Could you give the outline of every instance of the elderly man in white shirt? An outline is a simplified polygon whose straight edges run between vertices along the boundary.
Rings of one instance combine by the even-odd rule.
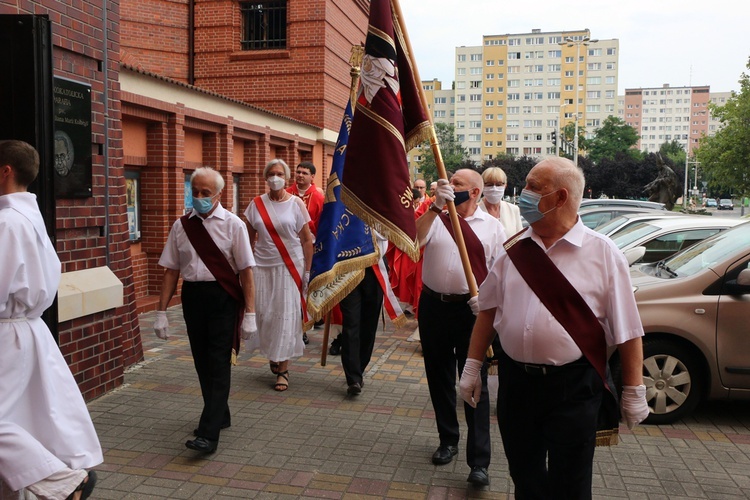
[[[423,261],[423,286],[419,304],[419,328],[428,385],[435,414],[440,443],[431,460],[436,466],[450,463],[457,454],[460,434],[456,410],[456,371],[461,372],[465,361],[472,327],[475,319],[476,297],[469,298],[469,290],[457,246],[444,222],[446,215],[438,216],[447,199],[454,200],[459,217],[465,221],[478,240],[472,249],[466,234],[467,249],[483,269],[483,276],[495,260],[507,236],[498,220],[476,207],[482,192],[483,181],[479,173],[468,169],[460,169],[453,175],[449,184],[443,179],[438,184],[435,203],[416,221],[420,244],[425,247]],[[491,456],[489,423],[490,405],[488,392],[485,387],[476,409],[465,403],[464,408],[468,429],[466,461],[471,469],[468,481],[479,487],[489,484],[488,468]],[[486,382],[487,370],[482,368],[482,379]]]
[[[519,202],[521,213],[532,227],[507,243],[480,289],[479,298],[480,312],[473,331],[467,360],[460,386],[462,398],[473,405],[482,384],[478,375],[483,363],[484,353],[497,331],[502,347],[499,367],[498,422],[517,498],[591,498],[592,465],[597,431],[597,420],[606,390],[601,372],[606,364],[606,346],[618,346],[622,367],[623,391],[621,405],[622,418],[631,428],[648,416],[642,374],[642,327],[632,291],[627,263],[623,255],[610,240],[585,227],[577,215],[585,183],[582,172],[568,159],[553,157],[540,161],[530,172]],[[590,347],[578,348],[579,332],[569,333],[545,304],[529,284],[517,267],[528,269],[522,259],[531,259],[530,268],[540,267],[545,254],[578,293],[593,314],[585,323],[603,334],[601,359],[589,360]],[[557,296],[555,300],[567,302],[560,287],[548,276],[530,280],[542,297]],[[529,251],[509,257],[512,247],[527,238],[522,248],[542,251],[540,259]]]
[[[213,453],[218,445],[220,430],[231,426],[231,417],[228,402],[231,379],[231,363],[240,303],[244,302],[244,315],[241,321],[242,335],[246,339],[257,333],[254,299],[254,286],[252,268],[255,264],[246,225],[242,220],[222,207],[219,198],[225,182],[218,172],[207,166],[195,170],[191,177],[193,209],[189,215],[174,223],[159,262],[166,269],[162,284],[156,322],[154,326],[157,337],[168,339],[168,323],[166,310],[176,290],[178,279],[182,275],[182,306],[195,367],[199,378],[204,404],[198,427],[194,431],[196,438],[185,442],[187,448],[204,453]],[[199,221],[206,232],[205,238],[212,240],[219,253],[214,260],[229,266],[230,280],[223,280],[214,274],[196,249],[186,231],[194,221]],[[226,282],[235,280],[238,274],[240,288],[234,297]]]

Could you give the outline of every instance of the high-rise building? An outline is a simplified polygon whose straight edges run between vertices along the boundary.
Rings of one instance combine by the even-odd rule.
[[[454,114],[454,94],[453,89],[443,89],[441,81],[434,79],[421,82],[427,103],[428,112],[432,117],[433,123],[442,123],[453,124]],[[407,160],[410,172],[412,177],[412,181],[422,177],[419,168],[419,164],[426,150],[429,146],[425,145],[421,145],[407,152]]]
[[[625,89],[625,95],[620,97],[619,117],[635,129],[640,138],[637,147],[643,152],[657,152],[664,143],[678,141],[689,153],[699,146],[700,138],[706,135],[712,135],[720,128],[720,123],[712,118],[708,107],[709,101],[722,106],[731,95],[730,91],[711,94],[709,86],[670,87],[667,83],[660,87]]]
[[[556,153],[552,132],[575,122],[577,113],[579,127],[585,131],[587,137],[591,137],[608,115],[616,115],[619,45],[618,39],[593,40],[589,30],[544,32],[535,28],[529,33],[483,36],[483,46],[456,47],[455,76],[455,129],[474,162],[478,163],[502,153],[537,156]]]

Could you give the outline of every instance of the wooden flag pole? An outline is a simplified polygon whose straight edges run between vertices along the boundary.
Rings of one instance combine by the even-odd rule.
[[[323,340],[322,344],[323,348],[321,354],[321,366],[326,366],[328,349],[328,343],[330,331],[331,315],[330,311],[326,314],[324,327]]]
[[[467,281],[470,294],[472,297],[478,294],[477,284],[471,269],[471,266],[455,206],[454,201],[449,201],[447,205],[452,226],[459,252],[465,276]],[[396,15],[401,32],[403,35],[405,45],[408,52],[414,76],[419,88],[419,94],[422,101],[423,109],[430,110],[421,81],[408,34],[405,27],[404,18],[398,0],[391,0],[391,4]],[[434,126],[432,114],[429,114],[430,126],[430,146],[435,158],[439,177],[441,179],[448,179],[447,174],[440,150]]]

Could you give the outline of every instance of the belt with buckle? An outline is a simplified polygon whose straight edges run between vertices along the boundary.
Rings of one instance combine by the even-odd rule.
[[[551,375],[566,370],[575,366],[584,366],[588,363],[585,358],[579,358],[581,359],[562,365],[550,365],[542,364],[524,363],[512,360],[521,370],[530,375],[540,376]]]
[[[425,293],[443,302],[461,302],[466,303],[471,297],[469,293],[463,294],[450,294],[440,293],[435,291],[424,285],[423,284],[422,291]]]

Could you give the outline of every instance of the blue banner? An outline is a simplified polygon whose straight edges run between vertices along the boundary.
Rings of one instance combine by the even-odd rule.
[[[318,226],[310,275],[307,304],[311,319],[319,320],[356,286],[364,277],[364,269],[377,263],[379,255],[371,228],[346,208],[341,199],[341,187],[344,162],[352,120],[352,105],[348,102],[340,130],[325,193],[325,199]]]

